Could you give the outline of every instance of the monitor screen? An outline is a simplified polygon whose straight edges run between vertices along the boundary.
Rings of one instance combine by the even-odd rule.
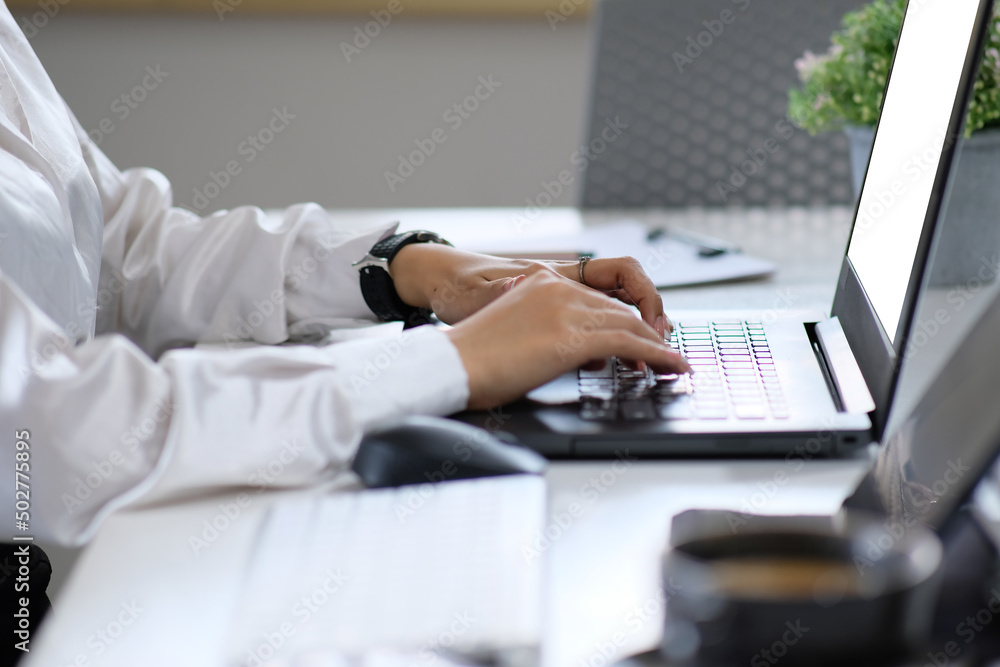
[[[964,67],[970,47],[974,45],[976,19],[981,0],[909,0],[848,250],[848,257],[888,338],[896,343],[905,301],[923,227],[928,214],[937,215],[937,210],[929,211],[940,162],[953,113],[961,84]]]

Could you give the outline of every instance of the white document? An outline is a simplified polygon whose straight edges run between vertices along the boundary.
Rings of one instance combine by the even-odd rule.
[[[728,252],[712,257],[699,256],[700,246],[666,236],[651,242],[647,240],[648,227],[637,221],[625,220],[600,226],[587,227],[579,231],[548,236],[521,236],[485,239],[479,239],[468,245],[467,249],[479,252],[508,255],[577,252],[599,258],[631,256],[639,260],[657,287],[665,288],[761,277],[772,273],[777,269],[773,263],[737,252]]]

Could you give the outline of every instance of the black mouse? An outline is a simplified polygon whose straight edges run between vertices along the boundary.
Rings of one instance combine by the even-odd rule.
[[[513,474],[542,474],[547,466],[547,459],[530,450],[502,442],[485,430],[449,419],[429,417],[408,417],[390,427],[369,433],[362,439],[352,467],[368,487],[379,488]]]

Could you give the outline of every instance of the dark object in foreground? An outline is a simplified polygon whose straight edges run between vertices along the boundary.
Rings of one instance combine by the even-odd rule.
[[[378,488],[513,474],[543,474],[548,462],[535,452],[500,441],[485,430],[451,420],[427,417],[409,417],[388,428],[371,433],[363,439],[352,467],[368,487]]]

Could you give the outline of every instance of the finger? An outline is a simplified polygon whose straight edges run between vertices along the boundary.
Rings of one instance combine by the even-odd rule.
[[[658,372],[667,373],[690,373],[690,367],[686,360],[679,354],[662,345],[627,331],[605,331],[596,332],[588,341],[589,345],[585,345],[587,353],[614,356],[645,361]]]
[[[595,324],[601,324],[600,328],[604,330],[624,330],[658,344],[663,345],[663,338],[653,327],[636,317],[633,312],[627,309],[618,310],[607,309],[606,314],[606,322],[602,324],[595,318],[591,318]]]
[[[662,300],[654,284],[636,259],[628,257],[610,259],[592,260],[587,264],[585,277],[588,285],[596,289],[625,293],[617,298],[638,307],[642,318],[652,326],[656,326],[657,318],[664,315]]]

